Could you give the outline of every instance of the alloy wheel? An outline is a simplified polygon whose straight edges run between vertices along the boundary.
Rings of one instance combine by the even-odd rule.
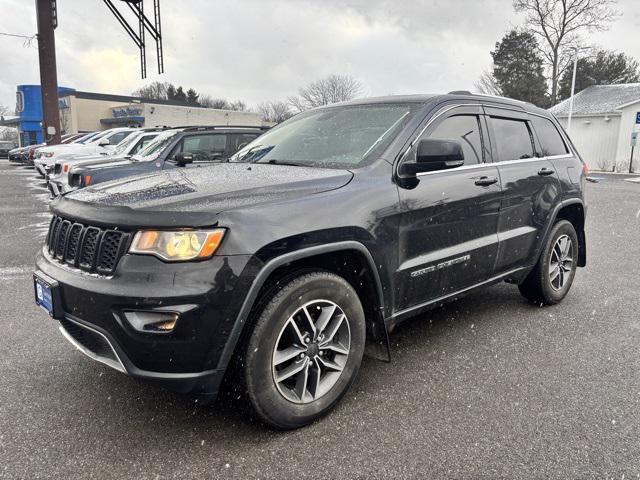
[[[279,334],[272,356],[272,371],[275,384],[281,395],[293,403],[305,404],[313,402],[329,392],[339,379],[349,357],[351,337],[348,319],[342,309],[336,303],[326,300],[314,300],[303,305],[288,318]]]
[[[552,288],[557,291],[561,290],[566,284],[573,268],[573,244],[571,238],[567,235],[561,235],[556,241],[551,254],[549,264],[549,277]]]

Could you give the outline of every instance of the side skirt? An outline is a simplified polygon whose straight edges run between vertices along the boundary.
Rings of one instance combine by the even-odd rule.
[[[527,269],[529,267],[519,267],[486,280],[471,286],[408,308],[399,311],[395,313],[390,317],[385,320],[388,332],[392,332],[396,327],[404,321],[426,311],[432,309],[445,302],[449,302],[454,300],[461,295],[465,295],[477,289],[501,282],[507,278],[512,277],[517,273]]]

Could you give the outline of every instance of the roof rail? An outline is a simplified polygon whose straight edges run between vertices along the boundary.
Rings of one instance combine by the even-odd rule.
[[[473,95],[470,91],[464,90],[456,90],[448,92],[449,95]]]
[[[201,131],[221,129],[248,129],[267,130],[272,127],[261,126],[257,126],[237,125],[213,125],[211,126],[193,126],[173,127],[176,128],[181,128],[185,131]]]

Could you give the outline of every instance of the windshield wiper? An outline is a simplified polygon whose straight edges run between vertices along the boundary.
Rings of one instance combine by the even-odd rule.
[[[271,159],[269,160],[264,162],[258,161],[254,163],[259,164],[270,164],[275,165],[294,166],[302,167],[306,166],[306,165],[298,163],[286,161],[282,161],[277,159]]]

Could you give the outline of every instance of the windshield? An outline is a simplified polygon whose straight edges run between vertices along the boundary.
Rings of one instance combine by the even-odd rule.
[[[79,143],[83,144],[90,140],[98,134],[98,132],[93,132],[86,134],[86,135],[79,138],[72,143]]]
[[[98,133],[89,139],[84,143],[95,143],[99,141],[102,138],[113,133],[113,130],[107,130]]]
[[[378,104],[345,106],[321,109],[300,114],[259,137],[232,157],[229,161],[236,162],[275,163],[325,168],[356,168],[366,165],[377,158],[412,117],[423,105],[404,103],[402,104]]]
[[[143,149],[137,154],[132,157],[133,160],[138,161],[152,161],[156,159],[172,141],[179,132],[177,131],[170,131],[159,135],[154,139]]]
[[[128,136],[116,146],[111,150],[110,154],[116,156],[125,154],[129,149],[132,146],[138,141],[141,136],[142,136],[143,132],[136,132],[136,133]]]

